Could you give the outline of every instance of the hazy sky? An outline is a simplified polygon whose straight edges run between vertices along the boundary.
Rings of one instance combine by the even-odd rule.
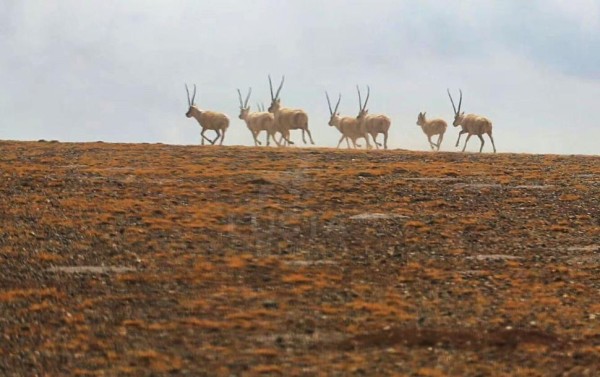
[[[231,120],[225,144],[252,145],[252,137],[240,119],[236,89],[254,88],[250,104],[269,102],[267,74],[271,73],[277,82],[283,73],[287,79],[281,95],[284,106],[305,108],[309,115],[309,124],[318,146],[336,146],[339,131],[327,125],[328,113],[324,90],[335,96],[342,92],[341,115],[356,115],[358,106],[355,85],[371,85],[370,113],[387,113],[392,119],[389,147],[428,150],[425,134],[415,124],[419,110],[452,121],[452,110],[445,89],[464,90],[463,110],[486,115],[493,121],[496,146],[500,152],[567,153],[600,154],[600,0],[464,0],[460,1],[406,0],[353,1],[349,0],[60,0],[4,0],[0,2],[0,115],[0,139],[129,142],[158,142],[178,144],[199,144],[199,124],[185,117],[187,106],[184,83],[198,84],[197,105],[202,108],[226,112]],[[441,150],[453,150],[458,131],[450,125]],[[469,150],[478,150],[479,141],[472,138]],[[299,132],[291,138],[301,144]]]

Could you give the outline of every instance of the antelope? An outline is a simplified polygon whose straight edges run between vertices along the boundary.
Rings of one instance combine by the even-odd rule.
[[[188,86],[185,84],[189,108],[186,114],[188,118],[194,117],[198,122],[202,128],[201,135],[201,143],[203,146],[205,140],[214,145],[217,140],[221,137],[220,145],[224,144],[223,143],[226,131],[229,126],[229,119],[225,114],[217,112],[201,110],[195,105],[194,101],[196,94],[196,86],[194,83],[194,91],[190,100],[190,98]],[[211,140],[204,135],[207,130],[214,130],[217,134],[216,139]]]
[[[359,99],[359,113],[357,117],[360,125],[366,129],[366,132],[371,135],[376,146],[378,148],[383,145],[377,142],[376,137],[381,132],[384,136],[384,148],[387,149],[387,145],[388,133],[391,122],[390,118],[385,115],[377,114],[369,115],[366,108],[370,94],[370,87],[367,85],[368,91],[364,104],[362,104],[360,90],[357,84],[357,88]]]
[[[252,90],[250,87],[244,102],[243,102],[241,91],[237,89],[240,105],[240,110],[239,119],[244,120],[253,137],[255,145],[256,146],[262,145],[258,138],[261,131],[266,131],[267,135],[266,140],[266,145],[269,146],[270,137],[279,147],[279,142],[276,141],[275,137],[274,118],[273,114],[266,112],[251,112],[248,103]]]
[[[309,129],[308,128],[308,115],[302,110],[281,107],[281,103],[279,95],[284,83],[285,76],[283,76],[275,95],[273,93],[273,88],[270,75],[268,76],[271,96],[271,104],[268,109],[269,112],[274,114],[275,124],[275,129],[283,135],[279,142],[285,140],[288,144],[293,144],[289,139],[289,130],[301,129],[303,142],[306,144],[305,133],[308,133],[311,144],[315,144]]]
[[[355,149],[362,146],[356,143],[356,140],[360,138],[365,138],[365,139],[369,148],[370,146],[368,136],[363,128],[362,133],[359,127],[359,123],[356,117],[341,117],[337,111],[341,100],[341,93],[340,95],[334,109],[332,109],[330,99],[327,92],[325,92],[328,104],[330,115],[329,126],[334,126],[339,130],[342,135],[337,146],[338,149],[345,138],[347,145],[350,149],[350,145],[348,139],[350,139]]]
[[[428,139],[431,149],[439,151],[440,146],[443,139],[444,134],[447,128],[447,123],[443,119],[439,119],[426,120],[426,112],[422,112],[424,113],[419,113],[418,118],[416,124],[422,128],[423,132],[427,135]],[[435,144],[431,141],[431,137],[435,135],[439,135],[437,143]]]
[[[453,108],[455,116],[454,115],[453,127],[462,126],[455,146],[458,147],[462,134],[467,133],[467,137],[462,152],[464,152],[471,135],[477,135],[481,141],[480,152],[481,153],[485,143],[482,135],[487,133],[492,143],[494,153],[497,153],[492,135],[492,122],[485,117],[474,114],[469,114],[465,115],[461,110],[462,100],[462,90],[460,90],[460,96],[458,108],[456,108],[449,90],[447,89]]]

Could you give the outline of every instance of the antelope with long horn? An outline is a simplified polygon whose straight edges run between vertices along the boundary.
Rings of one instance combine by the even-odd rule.
[[[304,143],[306,144],[305,133],[308,134],[311,144],[315,144],[309,129],[308,128],[308,116],[305,111],[298,109],[285,108],[281,106],[281,101],[279,96],[285,80],[285,76],[283,76],[280,84],[275,94],[273,94],[273,88],[270,75],[268,76],[271,96],[271,104],[268,109],[269,112],[274,114],[275,124],[275,129],[283,135],[280,141],[285,140],[288,144],[293,144],[289,139],[289,131],[292,130],[298,129],[302,130],[302,138]]]
[[[458,147],[462,135],[466,133],[467,137],[462,152],[464,152],[471,136],[474,135],[478,136],[481,141],[480,152],[481,153],[485,143],[482,135],[487,133],[492,143],[494,153],[497,153],[492,135],[492,123],[488,118],[474,114],[469,114],[465,115],[461,110],[462,102],[462,90],[460,90],[460,96],[458,108],[456,108],[455,104],[448,88],[447,92],[452,104],[454,112],[454,116],[453,127],[462,126],[455,146]]]
[[[384,142],[383,147],[387,149],[388,132],[391,124],[391,120],[388,116],[381,114],[368,114],[368,109],[366,109],[370,94],[370,87],[367,85],[368,91],[364,104],[362,103],[360,90],[357,84],[357,88],[359,99],[359,113],[357,117],[361,125],[371,137],[372,137],[377,149],[383,144],[378,143],[376,139],[381,132],[384,136]]]
[[[194,102],[196,94],[196,86],[194,83],[194,90],[191,99],[187,84],[185,84],[189,108],[186,114],[186,117],[190,118],[192,117],[196,119],[202,128],[201,135],[201,143],[203,146],[205,140],[214,145],[219,138],[221,139],[219,145],[223,144],[226,131],[229,126],[229,119],[225,114],[217,112],[202,110],[198,108]],[[203,134],[208,130],[214,130],[217,134],[216,139],[211,140]]]
[[[268,112],[251,112],[248,103],[252,91],[249,87],[248,94],[243,102],[241,91],[237,89],[240,105],[240,111],[239,118],[244,120],[253,137],[256,146],[262,145],[258,138],[261,131],[266,131],[267,135],[266,140],[266,145],[269,146],[270,137],[279,147],[279,143],[275,138],[274,115]]]
[[[337,146],[338,149],[345,138],[348,148],[350,148],[349,139],[352,141],[354,148],[361,147],[360,145],[356,143],[356,140],[360,138],[365,138],[368,146],[370,147],[368,136],[364,130],[360,131],[358,119],[355,117],[341,117],[337,111],[341,100],[341,93],[340,95],[334,109],[332,109],[330,99],[327,92],[325,92],[328,104],[330,115],[329,126],[334,126],[339,130],[342,135]]]
[[[425,111],[424,113],[419,113],[418,118],[416,124],[421,127],[423,131],[427,136],[431,149],[439,151],[440,146],[443,139],[444,134],[447,128],[447,123],[442,119],[435,119],[427,120]],[[438,138],[437,143],[434,144],[431,139],[433,135],[439,135]]]

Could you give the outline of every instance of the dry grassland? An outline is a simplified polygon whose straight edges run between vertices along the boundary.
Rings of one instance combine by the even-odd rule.
[[[191,147],[140,144],[0,142],[0,375],[97,376],[128,375],[303,376],[324,375],[499,376],[600,375],[600,157],[577,156],[434,153],[228,147]]]

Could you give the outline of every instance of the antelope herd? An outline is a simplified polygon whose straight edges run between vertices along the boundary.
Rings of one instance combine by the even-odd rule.
[[[252,113],[248,104],[252,91],[250,87],[244,100],[241,91],[237,89],[240,108],[239,119],[243,120],[251,133],[256,147],[261,145],[259,134],[265,130],[266,136],[265,142],[268,147],[271,140],[278,146],[288,146],[294,144],[290,139],[290,130],[301,130],[303,143],[307,143],[305,134],[307,134],[311,144],[315,144],[308,126],[308,115],[304,110],[284,107],[281,104],[280,94],[285,81],[285,75],[281,80],[280,84],[274,94],[270,74],[268,78],[271,97],[271,104],[265,112],[265,105],[257,104],[258,111]],[[367,93],[364,103],[359,86],[357,86],[359,109],[357,116],[340,116],[338,109],[342,98],[340,93],[336,104],[333,108],[328,92],[325,93],[330,115],[329,126],[337,128],[341,135],[337,147],[338,149],[345,139],[348,149],[351,141],[354,149],[362,147],[357,141],[364,138],[367,149],[372,149],[370,138],[377,149],[381,147],[387,149],[388,134],[391,123],[390,118],[383,114],[369,114],[367,107],[370,95],[370,87],[367,85]],[[223,113],[199,109],[195,104],[196,84],[191,98],[188,86],[185,85],[189,107],[186,116],[197,120],[201,128],[201,144],[204,145],[206,140],[213,145],[220,139],[219,145],[222,145],[229,125],[229,118]],[[478,115],[461,112],[463,92],[459,89],[460,97],[457,109],[449,89],[447,91],[454,113],[453,127],[461,126],[455,147],[459,146],[461,135],[468,134],[461,152],[464,152],[471,136],[475,135],[481,140],[480,153],[485,143],[482,135],[487,134],[491,141],[494,153],[496,149],[492,135],[492,123],[488,118]],[[439,151],[448,124],[442,119],[427,119],[426,112],[419,112],[416,124],[421,127],[426,136],[432,150]],[[208,129],[216,132],[216,137],[212,140],[204,135]],[[383,145],[377,141],[378,134],[383,134]],[[437,142],[431,141],[434,135],[438,135]]]

